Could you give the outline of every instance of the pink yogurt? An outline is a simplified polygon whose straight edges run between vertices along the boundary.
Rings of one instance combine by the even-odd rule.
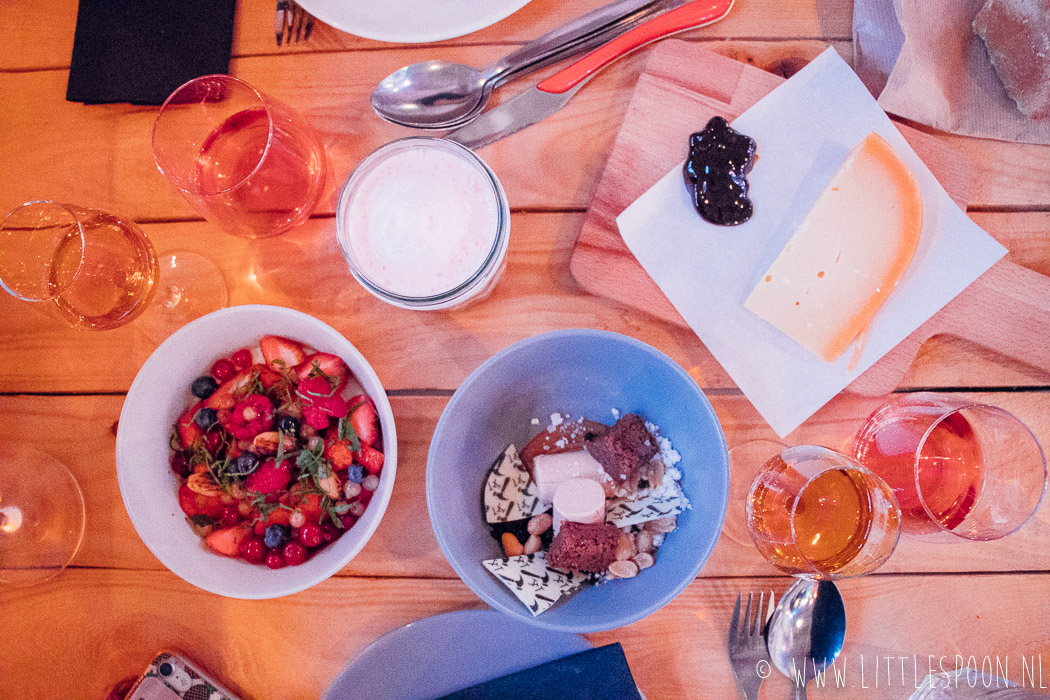
[[[370,155],[351,175],[341,195],[337,213],[338,239],[353,273],[372,293],[396,304],[388,295],[404,299],[441,298],[472,280],[492,283],[484,279],[491,267],[497,275],[506,246],[507,204],[498,182],[485,164],[467,149],[447,141],[430,138],[413,138],[396,141]],[[441,303],[439,307],[449,306],[465,300],[453,295],[452,303]],[[476,285],[468,285],[471,297],[481,291]]]

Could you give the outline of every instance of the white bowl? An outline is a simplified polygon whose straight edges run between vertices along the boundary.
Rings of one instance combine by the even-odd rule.
[[[246,305],[219,310],[189,323],[165,340],[143,365],[132,384],[121,411],[116,444],[117,476],[124,504],[137,533],[152,552],[168,569],[188,582],[210,592],[234,598],[257,599],[280,597],[309,588],[339,571],[363,548],[377,527],[387,507],[395,479],[397,458],[395,425],[391,407],[377,375],[360,352],[335,329],[308,315],[288,308],[260,305]],[[253,347],[266,334],[282,335],[342,358],[376,405],[382,431],[385,457],[379,485],[363,515],[350,530],[302,564],[275,570],[211,552],[187,524],[177,498],[179,479],[169,468],[169,437],[174,423],[193,398],[188,389],[195,378],[206,373],[214,362],[243,347]]]

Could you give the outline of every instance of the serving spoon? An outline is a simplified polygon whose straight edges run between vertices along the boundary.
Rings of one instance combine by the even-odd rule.
[[[833,581],[800,579],[785,593],[770,619],[767,635],[767,648],[774,665],[793,682],[796,700],[807,700],[806,686],[817,672],[822,672],[835,661],[841,652],[845,633],[845,612],[840,593]]]
[[[449,129],[469,122],[483,111],[495,87],[513,78],[524,75],[571,55],[596,48],[656,14],[682,5],[686,0],[617,0],[582,16],[543,35],[496,62],[482,69],[448,61],[434,60],[417,63],[401,68],[382,80],[371,95],[371,104],[378,115],[387,121],[418,129]]]

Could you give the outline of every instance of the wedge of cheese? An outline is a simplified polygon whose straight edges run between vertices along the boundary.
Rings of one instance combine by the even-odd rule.
[[[827,362],[834,362],[864,330],[909,266],[918,245],[923,217],[922,195],[914,175],[883,138],[872,132],[850,152],[801,224],[746,299],[745,306]]]

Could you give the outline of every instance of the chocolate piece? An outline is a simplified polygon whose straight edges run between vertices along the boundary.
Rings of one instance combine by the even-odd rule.
[[[554,568],[593,573],[603,573],[611,562],[615,560],[616,548],[620,538],[621,531],[615,526],[607,524],[587,524],[568,521],[562,523],[558,534],[554,538],[547,554],[547,563]]]
[[[606,472],[618,485],[637,485],[640,474],[658,450],[657,442],[646,427],[643,419],[636,414],[627,414],[620,418],[613,427],[587,444],[586,449],[602,466]]]
[[[732,129],[723,117],[714,117],[708,122],[703,131],[691,134],[689,146],[689,155],[684,166],[683,175],[694,206],[701,217],[713,224],[729,226],[744,223],[752,217],[753,204],[748,198],[748,183],[745,176],[751,169],[755,158],[756,144],[753,139]]]
[[[987,0],[973,22],[973,30],[984,42],[993,65],[1008,94],[1016,103],[1021,112],[1032,119],[1050,117],[1050,3],[1045,0]]]

